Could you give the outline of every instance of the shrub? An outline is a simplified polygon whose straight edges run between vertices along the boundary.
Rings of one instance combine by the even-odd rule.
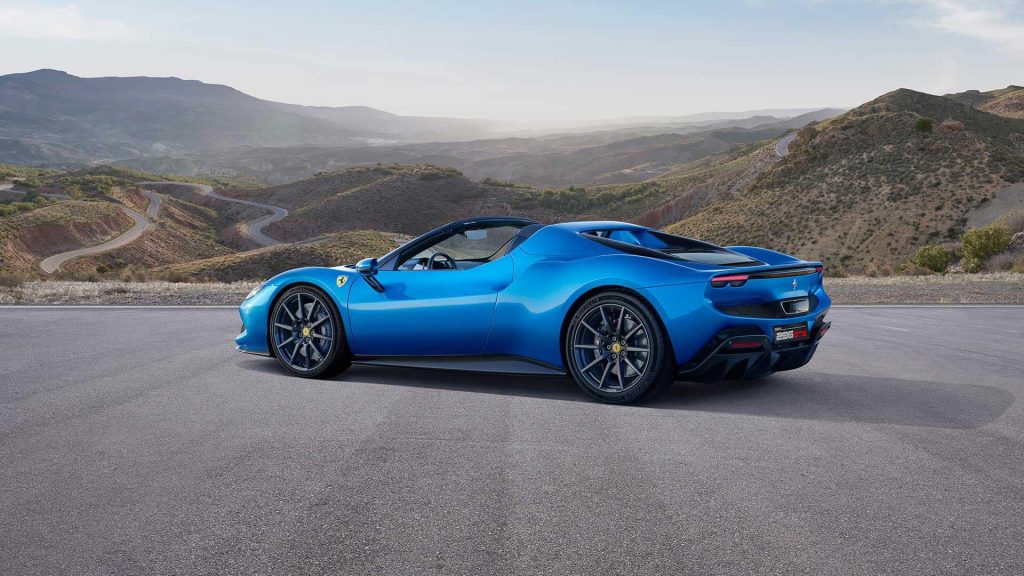
[[[916,132],[923,133],[928,133],[932,132],[933,128],[934,121],[930,118],[925,117],[921,117],[915,122],[914,129]]]
[[[25,281],[24,277],[11,271],[0,271],[0,287],[15,288],[20,287]]]
[[[918,249],[912,261],[919,266],[935,272],[945,272],[954,259],[954,255],[952,251],[945,247],[940,245],[927,245]]]
[[[439,167],[427,165],[419,174],[419,179],[426,181],[436,180],[458,176],[462,176],[462,172],[454,168],[444,167]]]
[[[515,188],[518,186],[515,182],[497,179],[489,176],[483,179],[482,182],[484,184],[499,187],[504,187]]]
[[[972,264],[976,264],[979,270],[982,263],[990,257],[1003,251],[1009,246],[1011,235],[1007,227],[998,223],[986,226],[972,229],[965,233],[962,239],[965,270],[970,271],[966,263],[969,259]]]
[[[1016,210],[1006,214],[999,219],[999,223],[1006,226],[1011,235],[1021,232],[1024,232],[1024,210]]]
[[[899,267],[898,272],[900,275],[911,276],[925,276],[934,274],[933,270],[921,266],[912,260],[911,260]]]
[[[974,257],[965,257],[961,260],[960,265],[964,272],[973,273],[979,272],[981,268],[985,261]]]
[[[1015,265],[1018,258],[1017,255],[1007,252],[994,255],[987,260],[985,264],[985,270],[991,272],[1003,272],[1011,270]]]
[[[1017,273],[1024,273],[1024,256],[1021,256],[1014,265],[1011,271]]]
[[[163,274],[163,280],[168,282],[175,283],[186,283],[191,281],[191,278],[184,272],[180,270],[175,270],[173,269]]]

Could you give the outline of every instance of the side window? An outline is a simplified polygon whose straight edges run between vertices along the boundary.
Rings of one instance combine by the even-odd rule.
[[[447,237],[413,255],[397,266],[397,270],[456,269],[467,269],[495,259],[503,255],[505,249],[519,231],[520,227],[508,226],[498,226],[494,227],[469,229]]]

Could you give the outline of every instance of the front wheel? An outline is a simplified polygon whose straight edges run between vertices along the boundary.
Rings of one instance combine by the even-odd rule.
[[[311,286],[296,286],[285,291],[278,299],[271,313],[270,338],[276,358],[287,371],[298,376],[312,378],[326,378],[342,372],[350,366],[349,352],[338,312],[324,292]]]
[[[571,320],[565,335],[565,357],[572,377],[581,388],[593,397],[604,402],[622,404],[653,398],[671,386],[675,373],[675,363],[667,335],[650,307],[638,298],[623,292],[605,292],[589,298],[577,310]]]

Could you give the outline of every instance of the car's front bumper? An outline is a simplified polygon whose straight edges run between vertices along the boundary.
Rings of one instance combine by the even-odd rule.
[[[730,328],[719,333],[707,343],[702,351],[691,361],[681,366],[677,374],[677,379],[710,382],[722,380],[747,379],[765,376],[775,372],[798,368],[806,364],[813,356],[820,340],[830,328],[831,322],[825,321],[823,315],[814,322],[807,339],[791,342],[775,343],[756,326]]]

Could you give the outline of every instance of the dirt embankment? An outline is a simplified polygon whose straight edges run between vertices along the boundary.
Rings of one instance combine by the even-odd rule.
[[[38,270],[38,263],[43,257],[87,246],[98,244],[119,236],[132,226],[132,219],[117,207],[111,204],[93,202],[72,201],[40,208],[27,213],[4,218],[0,225],[0,270],[26,274],[35,274]]]

